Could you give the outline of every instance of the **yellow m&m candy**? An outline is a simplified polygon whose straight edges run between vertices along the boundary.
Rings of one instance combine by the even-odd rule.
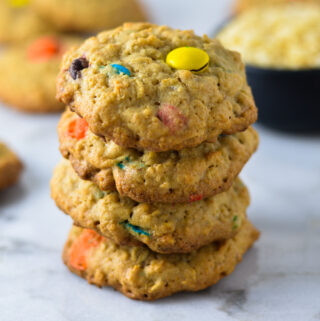
[[[9,0],[10,5],[13,7],[18,8],[26,6],[29,4],[29,0]]]
[[[166,62],[169,66],[175,69],[184,70],[189,70],[195,72],[202,72],[208,67],[210,58],[208,54],[203,50],[198,48],[192,47],[181,47],[173,50],[167,55]]]

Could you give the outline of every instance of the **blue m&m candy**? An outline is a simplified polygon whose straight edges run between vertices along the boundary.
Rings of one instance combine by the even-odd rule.
[[[123,74],[129,76],[131,75],[130,70],[125,67],[119,64],[111,64],[111,66],[115,71],[118,74]]]

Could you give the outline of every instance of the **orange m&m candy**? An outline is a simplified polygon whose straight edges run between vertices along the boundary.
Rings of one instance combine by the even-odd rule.
[[[80,236],[72,245],[70,249],[69,262],[70,266],[78,270],[83,271],[87,269],[87,257],[89,250],[98,246],[104,238],[94,231],[93,230],[85,229]]]
[[[61,46],[58,40],[54,37],[42,37],[33,42],[29,47],[27,53],[28,59],[35,62],[41,61],[45,61],[50,59],[53,57],[62,53]]]
[[[71,137],[76,139],[80,139],[84,138],[88,129],[88,124],[85,119],[80,118],[78,118],[70,122],[68,127],[67,134]]]

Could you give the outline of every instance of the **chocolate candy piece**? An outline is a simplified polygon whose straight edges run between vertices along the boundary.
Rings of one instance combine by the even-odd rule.
[[[89,64],[86,58],[83,57],[73,60],[69,68],[69,72],[71,76],[74,80],[81,77],[81,70],[88,68]]]

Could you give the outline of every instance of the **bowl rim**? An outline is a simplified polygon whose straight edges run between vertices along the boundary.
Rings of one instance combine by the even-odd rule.
[[[294,68],[296,69],[291,68],[275,67],[262,66],[254,65],[244,62],[245,66],[246,72],[252,73],[275,74],[286,74],[291,75],[300,74],[298,75],[304,74],[308,75],[320,73],[320,67],[316,66],[318,67],[312,68],[313,67],[307,68]]]

